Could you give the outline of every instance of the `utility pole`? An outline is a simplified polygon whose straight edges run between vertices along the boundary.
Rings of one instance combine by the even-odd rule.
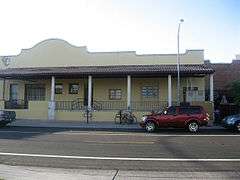
[[[180,62],[179,47],[179,37],[181,24],[185,21],[182,19],[180,19],[180,21],[178,25],[177,40],[177,104],[180,105]]]

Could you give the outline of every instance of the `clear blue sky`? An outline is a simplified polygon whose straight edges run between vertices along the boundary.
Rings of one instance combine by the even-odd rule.
[[[176,53],[176,37],[178,22],[181,17],[186,21],[182,24],[181,34],[181,53],[188,49],[205,49],[205,59],[209,59],[215,62],[230,62],[234,59],[236,54],[240,54],[240,0],[138,0],[50,0],[52,1],[44,0],[39,1],[27,0],[9,0],[0,2],[0,20],[1,24],[0,37],[0,55],[11,55],[18,54],[22,48],[30,48],[40,41],[50,38],[61,38],[77,46],[87,45],[90,51],[114,51],[135,50],[138,54],[151,53]]]
[[[164,52],[164,49],[169,52],[173,52],[175,47],[173,47],[177,37],[170,37],[176,35],[177,23],[178,18],[184,18],[185,21],[182,27],[181,36],[181,50],[194,48],[199,49],[205,49],[205,58],[215,61],[231,61],[235,54],[240,53],[240,0],[171,0],[167,1],[161,0],[138,0],[130,1],[124,0],[126,1],[115,1],[115,6],[120,7],[131,13],[135,16],[139,17],[138,23],[143,23],[146,28],[145,31],[153,32],[155,28],[157,30],[153,34],[149,34],[149,38],[156,39],[154,40],[159,42],[161,49],[156,46],[152,50],[157,52],[159,51]],[[167,40],[163,37],[167,37],[171,41],[171,45],[164,46],[164,44],[161,44],[161,39]],[[165,36],[157,35],[163,33]],[[151,46],[146,51],[150,51]],[[153,28],[149,30],[147,27]]]

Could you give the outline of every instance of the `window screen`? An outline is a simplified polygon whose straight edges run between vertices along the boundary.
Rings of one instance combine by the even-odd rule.
[[[120,100],[122,97],[122,90],[120,89],[109,89],[109,99],[112,100]]]
[[[78,94],[79,92],[79,84],[75,83],[71,83],[73,84],[69,84],[69,94]]]
[[[141,93],[143,97],[147,98],[151,98],[158,97],[159,90],[157,86],[143,86],[142,88],[142,92]]]
[[[59,83],[57,84],[55,84],[55,94],[62,94],[63,92],[63,84]]]

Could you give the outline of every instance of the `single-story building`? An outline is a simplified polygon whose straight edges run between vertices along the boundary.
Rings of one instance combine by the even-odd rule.
[[[23,49],[20,54],[12,56],[0,56],[0,105],[1,109],[8,109],[15,110],[19,119],[37,119],[86,121],[85,113],[86,109],[91,110],[92,114],[92,121],[112,121],[116,113],[122,109],[127,109],[132,111],[139,119],[143,114],[152,110],[158,110],[176,104],[177,94],[177,54],[148,54],[140,55],[133,51],[111,52],[89,52],[86,47],[76,47],[63,40],[55,39],[50,39],[41,42],[29,49]],[[204,50],[188,50],[180,56],[180,98],[182,102],[188,102],[194,105],[202,105],[210,113],[212,113],[213,91],[213,69],[204,64]],[[210,101],[205,101],[205,76],[210,76]]]

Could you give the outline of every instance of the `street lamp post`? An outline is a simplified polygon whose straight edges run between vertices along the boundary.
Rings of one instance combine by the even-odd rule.
[[[182,19],[180,19],[180,21],[178,25],[177,40],[177,52],[178,50],[177,55],[177,102],[179,106],[180,104],[180,62],[179,47],[179,38],[180,28],[181,24],[185,21]]]

